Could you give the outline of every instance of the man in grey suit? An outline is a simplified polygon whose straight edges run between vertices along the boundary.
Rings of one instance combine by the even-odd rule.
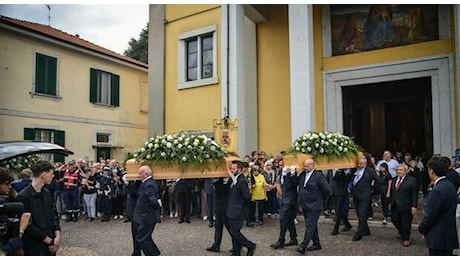
[[[357,241],[362,239],[362,236],[370,235],[370,230],[367,221],[369,209],[371,205],[372,195],[372,181],[377,189],[379,189],[382,182],[381,178],[376,174],[375,170],[367,165],[367,159],[364,155],[358,158],[358,167],[355,176],[353,180],[352,190],[353,202],[356,212],[358,216],[358,227],[357,231],[353,237],[351,241]]]
[[[232,253],[234,255],[240,255],[240,253],[242,246],[247,247],[247,256],[253,256],[256,246],[256,244],[248,240],[241,232],[245,214],[245,205],[250,202],[251,195],[249,191],[248,183],[243,173],[243,162],[235,160],[232,163],[230,171],[231,171],[232,183],[230,187],[227,210],[226,211],[229,231],[231,235],[234,247]]]
[[[449,166],[442,158],[434,157],[427,163],[428,173],[430,178],[434,183],[433,188],[429,194],[424,217],[418,227],[418,231],[422,234],[422,238],[426,241],[430,256],[451,256],[454,249],[459,247],[456,229],[456,219],[455,221],[457,202],[457,195],[454,185],[445,177]]]
[[[325,176],[320,172],[315,170],[315,163],[313,159],[307,159],[304,163],[305,170],[299,175],[298,180],[299,185],[298,198],[300,204],[304,215],[306,227],[303,242],[297,247],[296,251],[301,254],[305,254],[305,250],[309,251],[320,250],[321,246],[318,231],[317,223],[322,211],[323,211],[324,201],[332,192]],[[311,239],[313,243],[311,247],[306,248]]]
[[[139,168],[138,175],[142,182],[138,191],[138,196],[133,214],[132,227],[135,248],[139,248],[147,256],[157,256],[161,254],[160,251],[152,239],[152,234],[156,224],[160,222],[160,216],[161,200],[159,196],[159,191],[156,183],[152,177],[152,169],[148,166],[144,165]],[[135,250],[136,253],[141,251]]]

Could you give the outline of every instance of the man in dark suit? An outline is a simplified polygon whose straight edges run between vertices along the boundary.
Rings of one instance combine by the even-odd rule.
[[[280,229],[279,238],[277,242],[271,245],[272,248],[275,249],[283,248],[285,246],[292,246],[298,244],[297,238],[297,234],[294,220],[297,214],[297,196],[298,178],[294,167],[292,167],[290,172],[288,175],[288,170],[286,166],[285,166],[282,171],[280,182],[282,193],[281,201],[280,218]],[[290,236],[290,241],[285,244],[285,235],[287,230],[289,230]]]
[[[337,235],[339,232],[339,228],[342,221],[345,226],[341,231],[344,232],[350,230],[352,226],[351,225],[348,219],[348,216],[344,214],[344,208],[346,197],[350,196],[349,195],[347,187],[348,187],[348,183],[352,180],[351,174],[346,174],[344,170],[333,169],[328,171],[328,177],[332,192],[335,197],[335,207],[336,221],[333,229],[330,235]]]
[[[321,246],[318,231],[317,223],[322,211],[323,211],[324,201],[332,192],[325,176],[320,172],[315,170],[315,164],[313,159],[307,159],[304,163],[305,170],[298,177],[299,188],[298,193],[298,200],[302,208],[305,220],[305,232],[303,241],[296,250],[299,253],[304,254],[306,249],[308,251],[320,250]],[[308,249],[307,246],[311,239],[313,243]]]
[[[457,203],[457,196],[455,188],[449,180],[445,176],[448,169],[447,163],[442,158],[434,157],[427,163],[428,173],[431,180],[434,184],[433,188],[429,194],[424,217],[418,227],[418,231],[422,234],[422,239],[424,239],[429,250],[429,255],[434,256],[451,256],[454,249],[459,247],[456,229],[456,222],[455,220]]]
[[[132,231],[134,232],[135,244],[146,256],[157,256],[161,254],[160,251],[152,239],[152,234],[156,225],[160,220],[160,215],[161,201],[157,184],[153,179],[152,174],[152,169],[148,166],[144,165],[139,168],[138,173],[139,177],[142,182],[138,191],[138,199],[137,199],[133,215],[132,225]]]
[[[352,190],[353,202],[358,218],[358,227],[357,231],[353,237],[351,241],[357,241],[362,239],[362,236],[370,235],[370,230],[367,221],[369,209],[371,205],[372,197],[372,188],[373,190],[372,182],[374,181],[375,188],[379,189],[382,182],[381,178],[376,174],[375,170],[367,165],[367,159],[364,155],[358,158],[358,167],[353,180],[352,186]]]
[[[231,172],[232,183],[229,192],[228,206],[227,207],[226,213],[228,220],[229,231],[234,242],[234,247],[231,255],[240,255],[240,251],[243,246],[247,248],[247,256],[253,256],[256,246],[256,244],[248,240],[241,232],[245,214],[245,205],[250,201],[251,197],[246,179],[243,173],[243,165],[241,161],[236,161],[232,161],[230,170]]]
[[[408,172],[408,166],[405,164],[400,164],[397,168],[397,177],[393,178],[390,193],[392,209],[391,212],[391,220],[397,229],[399,231],[395,238],[402,239],[402,244],[405,248],[410,245],[410,240],[411,228],[413,217],[417,212],[418,191],[417,182],[415,178],[407,174]]]
[[[214,205],[213,204],[215,220],[214,226],[215,230],[214,237],[214,241],[210,248],[206,248],[207,251],[216,252],[220,252],[220,247],[222,239],[224,225],[229,231],[227,218],[226,213],[228,202],[228,197],[230,186],[233,181],[229,178],[224,178],[220,177],[212,182],[214,189],[213,195],[214,195],[213,201]]]

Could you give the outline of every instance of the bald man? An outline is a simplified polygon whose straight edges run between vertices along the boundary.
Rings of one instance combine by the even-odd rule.
[[[298,181],[299,188],[298,195],[298,200],[301,205],[305,220],[305,225],[306,227],[303,241],[296,250],[298,253],[303,254],[307,251],[321,250],[320,238],[319,240],[317,223],[323,209],[324,201],[327,197],[333,193],[324,175],[319,171],[315,171],[315,163],[313,159],[307,159],[304,163],[305,170],[299,174]],[[311,239],[313,243],[308,249],[307,246]]]
[[[132,227],[133,242],[134,246],[133,255],[140,255],[141,250],[146,256],[157,256],[161,254],[158,248],[151,237],[156,224],[160,222],[160,214],[161,202],[157,185],[152,176],[152,169],[148,166],[141,166],[138,171],[139,178],[142,182],[138,191],[138,196],[133,214]]]

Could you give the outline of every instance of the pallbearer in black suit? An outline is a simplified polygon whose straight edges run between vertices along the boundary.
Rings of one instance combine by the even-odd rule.
[[[413,217],[417,212],[418,190],[417,180],[413,177],[407,174],[408,172],[408,166],[405,164],[399,164],[397,168],[397,177],[393,178],[390,192],[391,202],[391,220],[399,232],[396,236],[398,239],[402,239],[402,244],[405,248],[410,245],[410,236]]]
[[[138,191],[138,197],[134,211],[132,223],[135,241],[134,242],[139,249],[147,256],[156,256],[160,255],[160,251],[154,242],[152,236],[156,223],[160,222],[160,216],[161,200],[159,196],[159,191],[157,185],[152,176],[152,169],[148,166],[141,166],[138,171],[138,175],[142,182]]]
[[[454,249],[459,247],[456,229],[456,219],[455,221],[457,202],[457,194],[454,186],[446,177],[448,166],[442,158],[435,157],[429,160],[427,165],[429,177],[434,183],[433,188],[429,194],[424,217],[417,230],[422,234],[422,238],[426,241],[426,246],[428,247],[430,256],[451,256]]]
[[[346,197],[349,196],[348,190],[347,188],[349,183],[352,179],[352,174],[346,174],[344,170],[333,169],[328,171],[328,175],[329,183],[331,187],[333,195],[335,198],[335,207],[336,221],[333,229],[330,235],[337,235],[339,232],[339,228],[342,222],[345,226],[341,231],[345,232],[351,229],[352,227],[347,217],[344,213],[344,209],[345,201]]]
[[[358,158],[358,167],[353,180],[352,190],[353,202],[356,212],[358,216],[358,227],[357,231],[353,237],[351,241],[357,241],[363,238],[362,236],[370,235],[370,230],[367,221],[369,209],[371,205],[372,195],[372,183],[374,180],[375,189],[379,189],[382,182],[381,178],[378,176],[373,168],[367,166],[367,159],[364,155]]]
[[[296,174],[295,166],[291,168],[288,174],[288,168],[285,166],[282,170],[282,174],[280,179],[280,183],[282,191],[281,205],[280,212],[280,231],[279,238],[277,242],[271,245],[272,249],[277,249],[298,244],[297,238],[297,234],[295,225],[294,220],[297,214],[297,196],[298,178]],[[285,244],[285,235],[287,230],[289,230],[290,236],[290,241]]]
[[[331,193],[331,189],[324,175],[320,172],[315,170],[315,164],[313,159],[307,159],[304,163],[305,170],[299,175],[298,180],[299,185],[298,194],[298,200],[302,208],[305,220],[305,226],[306,226],[304,238],[302,242],[295,251],[304,254],[306,249],[308,251],[320,250],[321,246],[319,237],[317,223],[322,211],[323,211],[324,201]],[[308,249],[307,246],[311,239],[313,243]]]
[[[256,247],[256,244],[248,240],[241,232],[245,214],[245,206],[250,200],[251,196],[245,176],[243,174],[243,165],[241,161],[232,161],[231,170],[232,183],[229,192],[229,197],[227,209],[228,227],[234,242],[233,255],[240,255],[240,251],[243,246],[247,248],[247,256],[253,256]]]
[[[220,247],[222,239],[224,225],[229,231],[227,218],[226,213],[228,202],[228,198],[230,186],[232,181],[229,177],[225,178],[221,177],[217,179],[213,179],[214,193],[213,205],[214,211],[215,221],[214,226],[215,230],[214,237],[214,241],[211,247],[206,248],[207,251],[216,252],[220,252]]]

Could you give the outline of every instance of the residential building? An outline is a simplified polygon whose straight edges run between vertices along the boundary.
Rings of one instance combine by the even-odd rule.
[[[148,138],[148,65],[106,49],[85,40],[76,35],[70,35],[53,27],[0,16],[0,141],[23,140],[37,140],[60,144],[74,152],[73,159],[79,158],[94,161],[111,158],[122,160],[130,153],[142,145],[143,141]],[[66,159],[61,156],[43,155],[45,159],[60,161]]]

